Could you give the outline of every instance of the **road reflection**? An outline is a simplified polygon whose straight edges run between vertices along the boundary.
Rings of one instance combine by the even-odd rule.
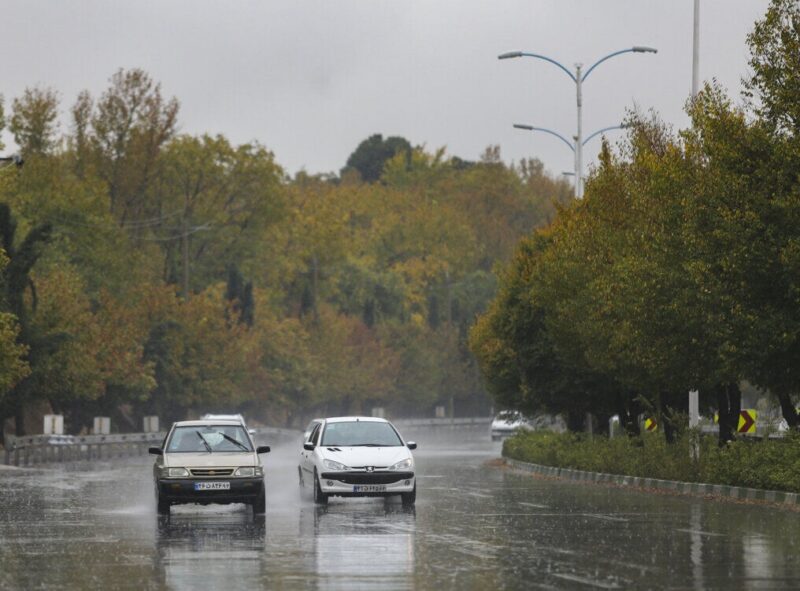
[[[398,503],[369,500],[350,500],[342,503],[333,503],[326,507],[309,507],[300,511],[301,531],[308,531],[309,524],[313,529],[314,541],[314,565],[319,589],[399,589],[412,587],[412,578],[415,568],[415,554],[416,512],[414,507],[404,507]]]
[[[236,505],[217,508],[186,506],[175,508],[169,517],[157,517],[156,552],[156,571],[161,574],[161,582],[171,589],[195,590],[201,588],[228,589],[242,589],[258,587],[263,577],[263,559],[266,531],[264,518],[254,518],[247,507]]]

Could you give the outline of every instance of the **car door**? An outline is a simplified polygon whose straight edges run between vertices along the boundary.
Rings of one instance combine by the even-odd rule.
[[[304,477],[312,477],[314,468],[314,452],[303,448],[301,452],[302,454],[302,459],[301,466],[304,472]],[[316,446],[318,444],[322,423],[317,423],[314,427],[309,437],[308,441],[303,443],[311,443]]]

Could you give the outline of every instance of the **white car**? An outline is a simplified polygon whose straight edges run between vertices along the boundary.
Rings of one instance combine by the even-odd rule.
[[[313,418],[310,422],[306,427],[303,434],[303,443],[309,440],[311,433],[316,425],[321,423],[324,420],[321,418]]]
[[[240,414],[219,414],[205,413],[201,418],[201,420],[235,420],[240,422],[248,431],[251,436],[255,436],[255,430],[247,428],[244,417]]]
[[[315,425],[308,439],[304,442],[299,469],[301,487],[312,487],[315,504],[327,504],[329,496],[355,497],[400,495],[404,505],[414,505],[416,497],[415,463],[411,451],[417,447],[415,442],[405,442],[393,425],[385,419],[370,417],[339,417],[323,419]]]
[[[255,447],[243,424],[238,420],[217,420],[184,421],[174,423],[165,439],[163,447],[150,447],[148,452],[157,456],[153,469],[158,514],[169,515],[171,505],[186,503],[211,504],[245,503],[252,505],[254,514],[265,513],[264,469],[258,454],[270,452],[269,446]]]
[[[522,414],[517,411],[504,411],[496,415],[492,423],[490,433],[492,441],[498,441],[513,434],[518,429],[524,429],[529,430],[533,428],[530,422]]]

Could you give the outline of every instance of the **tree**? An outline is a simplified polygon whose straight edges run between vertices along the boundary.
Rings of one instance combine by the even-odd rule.
[[[27,88],[21,98],[15,98],[12,104],[12,113],[9,128],[23,156],[27,159],[31,157],[49,153],[54,149],[58,140],[57,136],[58,128],[58,95],[54,90],[46,88]]]
[[[73,109],[74,142],[82,160],[88,159],[99,176],[107,183],[111,210],[122,224],[130,219],[142,219],[149,213],[147,205],[148,192],[159,170],[159,157],[162,149],[175,133],[179,104],[175,98],[166,99],[162,96],[160,84],[154,82],[148,74],[138,69],[127,70],[120,69],[111,77],[110,86],[94,105],[88,93],[82,93]],[[89,155],[83,156],[83,150],[89,151]],[[83,169],[88,164],[80,164]]]
[[[47,341],[38,339],[31,326],[29,315],[30,308],[35,309],[36,303],[34,283],[31,278],[31,270],[42,255],[45,245],[49,242],[52,229],[49,224],[43,224],[32,229],[18,246],[15,241],[17,225],[7,204],[0,203],[0,244],[8,258],[8,263],[2,270],[1,278],[3,307],[9,312],[14,315],[19,323],[18,343],[28,349],[28,362],[33,368],[50,347]],[[15,385],[13,389],[5,396],[3,407],[0,411],[0,420],[12,415],[16,420],[17,434],[23,434],[23,404],[33,395],[29,387],[29,381],[23,380]],[[24,295],[29,289],[32,296],[30,306],[25,303]]]
[[[211,283],[225,278],[227,266],[234,263],[248,271],[255,267],[254,262],[266,240],[266,229],[283,218],[285,206],[281,181],[282,172],[271,153],[258,144],[231,145],[223,136],[179,136],[169,143],[162,156],[163,174],[158,183],[159,198],[154,199],[155,210],[164,220],[153,237],[162,244],[167,258],[167,277],[180,275],[184,298],[192,288],[199,291]]]
[[[407,159],[412,151],[410,143],[404,138],[397,136],[391,136],[384,139],[382,134],[375,134],[361,142],[347,160],[346,167],[342,170],[342,174],[349,169],[357,170],[364,182],[374,182],[380,179],[386,162],[399,154],[403,154]]]

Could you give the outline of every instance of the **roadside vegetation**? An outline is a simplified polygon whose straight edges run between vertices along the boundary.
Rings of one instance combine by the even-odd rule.
[[[607,428],[609,417],[618,414],[627,432],[637,438],[641,416],[657,417],[660,435],[675,446],[675,458],[689,457],[679,447],[678,430],[686,423],[689,390],[699,390],[702,414],[719,412],[720,442],[733,439],[741,404],[740,384],[746,381],[774,396],[790,428],[798,429],[800,418],[796,409],[800,388],[800,75],[800,5],[794,0],[774,0],[749,36],[750,70],[740,102],[712,81],[686,106],[692,126],[677,132],[652,113],[631,112],[627,137],[615,148],[604,142],[598,164],[587,181],[585,198],[562,209],[552,224],[523,239],[501,276],[498,295],[471,331],[470,343],[497,405],[533,414],[563,414],[570,430],[583,430],[587,413],[595,418],[595,432]],[[593,442],[618,458],[626,448],[663,453],[656,440],[637,439]],[[574,440],[552,435],[552,443],[539,453],[560,453],[558,443]],[[749,453],[769,455],[772,443],[745,448]],[[664,457],[663,471],[673,465]],[[583,452],[592,464],[588,446]],[[627,471],[636,465],[620,463]]]
[[[206,412],[245,412],[249,419],[276,425],[298,425],[310,415],[361,413],[379,405],[394,414],[432,416],[438,404],[460,415],[486,414],[491,404],[466,343],[468,327],[496,293],[495,263],[509,260],[518,240],[554,218],[557,204],[571,199],[569,183],[549,177],[536,160],[504,165],[497,148],[488,148],[480,161],[470,162],[396,138],[369,137],[356,148],[339,173],[287,175],[269,148],[257,143],[235,144],[222,135],[180,133],[180,108],[147,73],[137,69],[116,71],[99,97],[83,92],[69,103],[54,89],[39,86],[0,103],[0,130],[11,134],[25,164],[0,169],[0,430],[39,432],[43,412],[64,413],[69,433],[91,426],[93,415],[111,416],[114,430],[140,430],[142,415],[158,415],[164,423]]]
[[[781,439],[731,441],[721,448],[713,437],[700,437],[697,433],[683,432],[669,445],[663,437],[653,433],[645,433],[635,437],[590,437],[584,433],[559,433],[547,431],[528,432],[522,431],[506,440],[503,446],[503,456],[520,461],[542,465],[596,472],[686,482],[696,482],[800,493],[800,437],[795,432]]]

